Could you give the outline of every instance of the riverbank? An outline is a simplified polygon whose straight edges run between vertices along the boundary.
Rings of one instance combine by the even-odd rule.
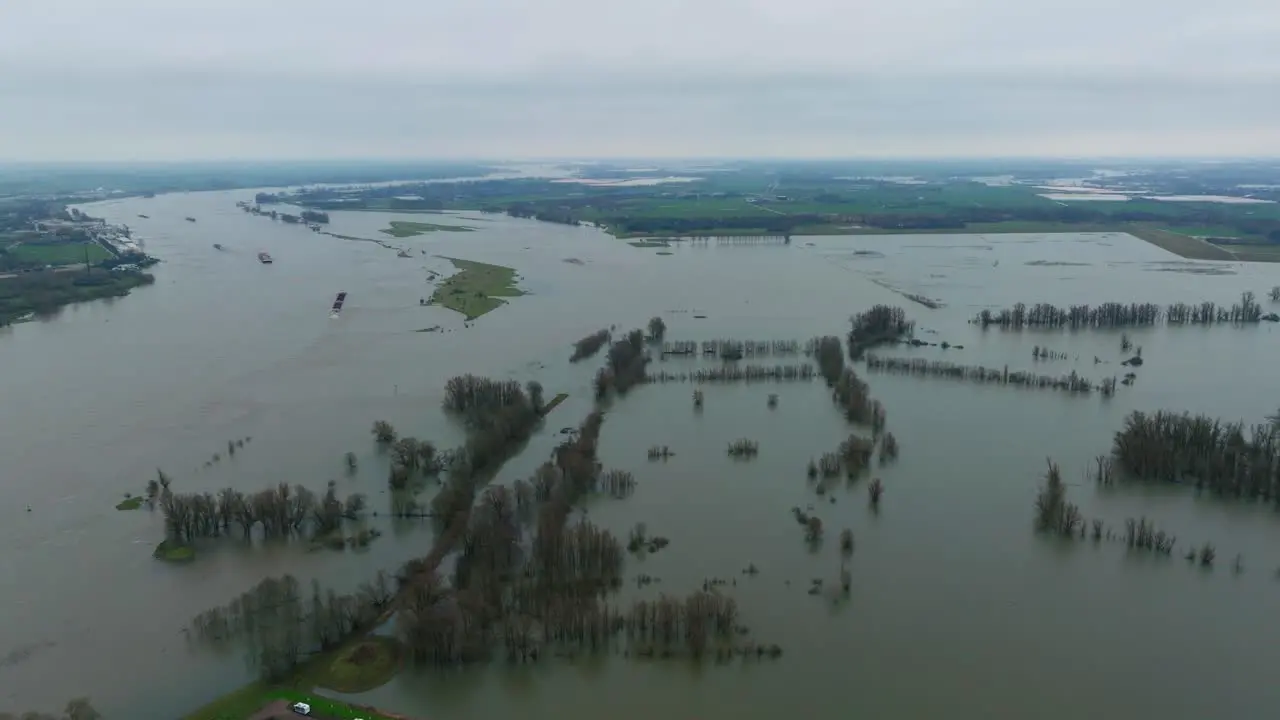
[[[523,296],[524,292],[515,287],[516,270],[507,267],[446,257],[460,271],[439,284],[428,304],[439,305],[464,315],[469,322],[505,304],[506,300],[500,299]]]
[[[132,289],[154,283],[154,276],[140,272],[116,272],[94,269],[87,272],[69,271],[62,272],[50,271],[18,274],[0,278],[0,327],[11,324],[29,316],[52,313],[69,304],[128,295]]]

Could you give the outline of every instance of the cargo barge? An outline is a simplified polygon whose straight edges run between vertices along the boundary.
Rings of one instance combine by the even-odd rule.
[[[348,293],[344,291],[337,294],[331,308],[331,316],[336,317],[342,310]]]
[[[273,259],[268,253],[264,252],[258,253],[258,258],[262,264],[273,264]]]

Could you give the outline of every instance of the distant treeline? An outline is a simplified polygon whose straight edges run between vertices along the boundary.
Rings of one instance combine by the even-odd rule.
[[[315,188],[288,195],[259,194],[258,203],[290,202],[321,210],[351,209],[420,210],[474,209],[567,224],[591,222],[607,227],[617,234],[695,235],[747,230],[772,234],[790,234],[804,227],[837,225],[889,230],[966,230],[970,225],[1021,222],[1091,226],[1157,222],[1165,226],[1220,228],[1242,235],[1280,242],[1280,219],[1269,213],[1243,211],[1238,207],[1208,203],[1099,203],[1054,203],[1020,194],[983,196],[983,202],[967,200],[963,182],[913,187],[911,197],[873,203],[872,197],[892,196],[901,186],[851,191],[847,182],[827,179],[831,188],[812,187],[770,205],[769,214],[745,201],[751,196],[707,180],[694,192],[673,193],[669,186],[639,187],[597,187],[528,178],[516,179],[407,184],[359,189]],[[721,203],[714,213],[701,212],[701,201]],[[958,186],[955,199],[946,191]],[[741,213],[731,210],[741,200]]]

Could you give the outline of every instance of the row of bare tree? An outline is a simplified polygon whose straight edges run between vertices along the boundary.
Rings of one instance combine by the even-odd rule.
[[[390,604],[396,593],[395,581],[386,573],[380,571],[372,581],[361,584],[353,594],[340,594],[332,589],[323,589],[317,580],[312,582],[310,597],[305,595],[298,580],[290,575],[265,579],[224,606],[209,609],[193,618],[189,631],[196,640],[217,644],[238,640],[244,641],[248,661],[264,680],[273,681],[285,678],[312,654],[337,647],[355,634],[373,626]]]
[[[230,535],[234,524],[245,539],[251,539],[256,533],[264,538],[278,538],[294,536],[323,536],[339,529],[344,521],[357,519],[366,506],[365,496],[357,493],[342,499],[338,497],[336,483],[330,480],[324,494],[319,496],[303,486],[291,486],[283,482],[275,488],[249,494],[227,487],[217,493],[174,493],[167,475],[158,473],[158,503],[164,515],[166,540],[173,545],[189,545],[198,539]]]
[[[866,368],[871,371],[935,377],[951,380],[990,384],[1013,385],[1025,388],[1048,389],[1074,393],[1090,393],[1097,389],[1105,397],[1113,396],[1117,383],[1114,377],[1096,383],[1073,370],[1065,375],[1046,375],[1023,370],[1010,370],[1007,365],[1002,368],[994,368],[972,365],[966,365],[917,357],[890,357],[871,354],[866,357]]]
[[[1208,301],[1196,304],[1176,303],[1163,308],[1155,303],[1128,303],[1108,302],[1097,306],[1079,305],[1062,308],[1043,302],[1030,307],[1020,302],[1010,308],[993,311],[984,308],[973,320],[982,327],[995,326],[1010,329],[1035,328],[1112,328],[1154,326],[1162,322],[1172,325],[1194,324],[1201,325],[1229,323],[1235,324],[1256,323],[1263,319],[1263,313],[1254,293],[1245,291],[1239,302],[1227,308]]]

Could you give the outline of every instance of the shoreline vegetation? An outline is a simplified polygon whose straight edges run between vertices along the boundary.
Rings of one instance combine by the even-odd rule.
[[[516,272],[514,268],[446,257],[459,271],[438,285],[426,305],[438,305],[464,315],[467,321],[472,321],[506,304],[507,299],[527,294],[515,286]]]
[[[115,272],[99,269],[86,271],[45,271],[0,278],[0,327],[42,316],[51,316],[67,305],[103,299],[127,296],[133,289],[153,284],[155,279],[152,274],[141,272]]]
[[[1280,261],[1280,191],[1251,191],[1245,202],[1214,202],[1213,197],[1238,198],[1243,191],[1228,183],[1230,173],[1156,169],[1087,181],[1073,194],[1053,192],[1043,169],[1014,168],[1007,182],[988,182],[990,171],[969,177],[952,172],[901,181],[891,178],[858,176],[856,167],[840,168],[831,163],[783,163],[780,168],[764,168],[751,164],[730,164],[706,177],[683,178],[681,183],[600,184],[531,178],[412,184],[393,188],[314,188],[283,196],[278,199],[321,210],[383,210],[387,212],[476,211],[562,224],[595,226],[637,247],[662,249],[675,242],[712,238],[749,245],[752,238],[790,238],[809,235],[973,234],[1020,233],[1126,233],[1186,259],[1228,261]],[[593,167],[591,174],[628,179],[634,171]],[[1072,202],[1105,192],[1126,202]],[[1249,176],[1248,168],[1235,171],[1241,177]]]

